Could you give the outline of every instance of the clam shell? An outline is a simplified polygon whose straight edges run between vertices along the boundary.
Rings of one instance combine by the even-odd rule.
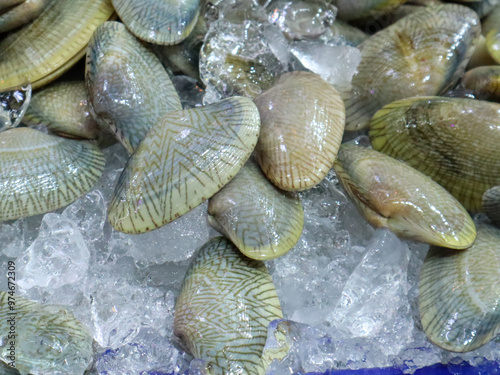
[[[353,21],[371,17],[375,17],[393,10],[408,0],[336,0],[331,1],[338,9],[338,17],[343,20],[348,21]]]
[[[209,200],[208,211],[208,221],[212,226],[230,239],[244,255],[257,260],[270,260],[285,254],[296,244],[301,235],[303,226],[304,216],[299,197],[279,190],[269,182],[254,160],[250,160],[226,186]]]
[[[370,124],[370,137],[373,148],[405,162],[427,175],[444,187],[470,211],[480,211],[482,197],[485,191],[494,186],[500,184],[500,150],[498,146],[500,139],[500,105],[490,102],[457,98],[424,97],[401,100],[386,106],[375,115]]]
[[[109,126],[118,139],[131,154],[135,150],[150,128],[156,124],[161,117],[170,111],[183,109],[177,93],[168,75],[158,58],[130,33],[124,25],[118,22],[111,21],[103,24],[96,30],[89,44],[87,55],[86,80],[90,100],[96,120],[103,126]]]
[[[0,12],[4,12],[5,11],[11,7],[22,3],[26,0],[2,0],[2,2],[0,4]]]
[[[213,375],[232,374],[254,374],[263,375],[266,371],[262,356],[267,334],[267,327],[271,321],[282,318],[281,308],[273,282],[263,262],[250,259],[241,254],[236,247],[223,237],[218,237],[211,240],[202,247],[195,256],[186,274],[175,308],[174,332],[187,346],[192,355],[207,361],[209,373]]]
[[[414,96],[422,96],[437,95],[445,92],[454,85],[462,74],[474,50],[473,46],[480,34],[480,25],[477,13],[467,8],[453,3],[439,6],[427,7],[404,18],[374,35],[361,44],[362,57],[358,70],[352,81],[353,92],[346,100],[346,130],[356,130],[366,127],[372,115],[385,105],[397,100]]]
[[[351,199],[368,222],[375,227],[386,227],[401,237],[455,249],[463,249],[469,247],[473,242],[476,236],[474,223],[465,209],[446,190],[426,176],[406,164],[379,152],[366,148],[345,144],[340,147],[339,154],[334,167],[337,176]]]
[[[483,34],[486,38],[486,47],[489,53],[496,63],[500,63],[500,6],[496,6],[491,13],[486,19],[483,23]]]
[[[83,373],[92,361],[93,350],[92,345],[92,339],[86,327],[75,318],[73,314],[61,307],[50,305],[42,305],[15,295],[14,297],[6,292],[0,291],[0,330],[3,334],[4,343],[0,349],[0,358],[8,363],[10,343],[7,334],[11,327],[9,319],[15,318],[15,366],[23,374],[56,374]]]
[[[113,9],[109,0],[57,0],[50,3],[44,12],[31,23],[5,37],[0,43],[0,91],[18,87],[31,83],[34,90],[39,87],[58,77],[68,69],[85,54],[86,47],[94,30],[111,16]]]
[[[500,304],[500,230],[485,224],[477,224],[477,240],[469,249],[459,252],[447,249],[432,247],[429,251],[423,265],[420,277],[419,288],[419,300],[420,314],[423,327],[429,339],[435,344],[444,349],[457,352],[466,352],[474,350],[485,344],[497,335],[500,331],[500,312],[498,308]]]
[[[155,46],[154,48],[161,61],[175,73],[185,74],[195,79],[200,80],[199,69],[199,63],[200,51],[204,41],[205,36],[208,30],[208,26],[203,17],[199,17],[197,22],[193,30],[185,40],[179,44],[168,46]]]
[[[476,99],[500,102],[500,66],[482,66],[468,71],[462,78],[462,85],[467,89],[472,91]]]
[[[45,134],[31,128],[16,128],[0,133],[0,221],[9,220],[48,212],[64,206],[72,202],[90,190],[100,177],[104,168],[105,158],[101,151],[95,146],[89,143],[65,139]]]
[[[256,144],[260,128],[260,123],[258,110],[250,99],[241,97],[233,97],[214,104],[188,110],[170,112],[163,117],[156,126],[152,128],[129,160],[118,182],[113,199],[109,207],[108,218],[113,227],[121,232],[137,234],[153,230],[174,220],[197,206],[215,194],[234,177],[248,159]]]
[[[22,25],[32,20],[41,14],[44,9],[52,0],[27,0],[22,3],[0,15],[0,33],[6,32]]]
[[[82,139],[97,139],[100,134],[99,128],[96,122],[91,118],[88,105],[87,96],[87,90],[84,81],[76,81],[72,82],[60,82],[35,93],[31,99],[31,103],[23,119],[23,123],[34,126],[41,124],[45,125],[51,132],[64,137]]]
[[[194,27],[198,18],[200,10],[200,0],[144,0],[140,1],[130,0],[111,0],[120,18],[131,32],[140,39],[154,44],[167,45],[177,44],[185,40]]]
[[[291,191],[305,190],[319,183],[326,175],[332,167],[343,135],[345,116],[344,105],[339,93],[330,85],[315,74],[304,72],[295,72],[282,75],[274,86],[255,98],[255,102],[260,112],[262,124],[261,134],[256,149],[256,156],[263,171],[269,180],[282,190]]]
[[[482,200],[483,208],[485,213],[488,217],[496,226],[500,227],[500,186],[495,186],[484,193]]]

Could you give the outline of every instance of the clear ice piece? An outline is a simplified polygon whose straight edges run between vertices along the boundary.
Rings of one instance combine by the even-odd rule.
[[[74,222],[61,215],[53,213],[48,213],[43,218],[38,237],[16,262],[18,269],[18,285],[25,290],[37,286],[52,289],[56,289],[64,285],[76,283],[82,280],[86,274],[89,264],[90,254],[82,234]]]
[[[19,89],[19,90],[3,92],[0,93],[0,131],[15,127],[19,125],[29,105],[31,98],[31,84],[28,85]]]

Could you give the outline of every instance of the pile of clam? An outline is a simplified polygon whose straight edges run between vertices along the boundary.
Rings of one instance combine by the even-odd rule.
[[[215,7],[198,0],[4,0],[0,5],[0,94],[11,107],[0,109],[0,221],[5,221],[48,212],[63,207],[90,191],[104,170],[105,158],[100,149],[118,140],[130,154],[108,209],[108,219],[115,230],[133,235],[148,232],[167,225],[208,199],[208,222],[225,237],[214,238],[196,252],[176,303],[175,334],[192,355],[205,360],[210,374],[263,374],[272,360],[283,358],[287,351],[263,352],[269,323],[283,316],[272,280],[263,262],[292,251],[302,232],[304,216],[298,192],[317,185],[332,168],[352,201],[371,225],[389,229],[401,237],[431,244],[420,278],[420,310],[423,329],[434,344],[451,351],[466,352],[484,345],[500,332],[500,230],[492,224],[500,224],[500,103],[500,66],[493,65],[500,61],[500,7],[493,0],[462,1],[466,6],[433,0],[405,1],[332,0],[330,6],[337,6],[339,20],[330,27],[361,50],[361,61],[349,92],[340,92],[313,72],[294,71],[275,77],[251,68],[252,62],[239,59],[236,54],[224,63],[235,67],[232,92],[239,94],[205,106],[184,110],[169,75],[176,71],[199,78],[198,55],[207,28],[204,9]],[[70,314],[18,298],[18,341],[23,343],[16,367],[22,374],[39,371],[45,355],[53,367],[43,371],[61,371],[68,361],[88,365],[92,354],[90,335]],[[51,83],[86,54],[85,81]],[[341,143],[345,131],[369,132],[372,148]],[[0,293],[0,337],[7,329],[8,297]],[[319,36],[300,31],[300,17],[286,38]],[[30,337],[48,335],[60,344],[46,346]],[[486,212],[491,222],[474,223],[470,213]],[[376,22],[380,30],[369,35],[356,28]],[[8,347],[0,345],[0,359],[7,364]],[[315,2],[296,1],[301,7],[316,6]],[[259,5],[272,8],[277,1],[270,0]],[[253,90],[237,90],[251,81]]]

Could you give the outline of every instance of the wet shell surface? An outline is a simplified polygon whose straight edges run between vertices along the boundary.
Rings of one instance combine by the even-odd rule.
[[[33,89],[40,87],[58,77],[68,69],[85,54],[88,41],[96,28],[111,16],[113,9],[109,0],[57,0],[50,3],[42,14],[32,22],[4,38],[0,43],[0,91],[23,86],[31,82]]]
[[[158,124],[149,131],[146,137],[129,160],[118,182],[113,199],[109,207],[108,218],[114,228],[122,232],[136,234],[153,230],[169,223],[197,206],[214,195],[234,177],[248,159],[256,144],[260,128],[259,112],[251,99],[240,97],[232,97],[211,105],[187,110],[170,112],[161,119]]]
[[[42,305],[15,295],[14,298],[6,292],[0,291],[0,332],[2,332],[4,342],[0,348],[0,360],[9,363],[10,345],[7,335],[11,329],[12,310],[14,311],[15,351],[15,367],[23,374],[57,374],[83,373],[92,361],[93,350],[92,345],[92,338],[85,326],[78,321],[70,312],[61,307],[50,305]],[[9,309],[14,306],[14,310]]]
[[[257,260],[270,260],[285,254],[295,245],[301,236],[304,219],[303,210],[298,196],[280,190],[270,183],[260,169],[259,165],[253,160],[249,160],[228,185],[210,199],[208,209],[208,221],[212,226],[230,239],[244,255]]]
[[[352,21],[370,17],[374,17],[389,12],[409,0],[333,0],[333,4],[338,8],[338,17],[343,20],[348,21]]]
[[[149,129],[156,124],[163,115],[170,111],[183,109],[177,93],[167,73],[158,58],[129,32],[125,26],[118,22],[111,21],[103,24],[96,30],[89,44],[87,55],[86,80],[91,104],[97,121],[103,126],[109,126],[118,139],[125,147],[129,153],[133,152],[145,136]]]
[[[375,115],[370,124],[370,137],[373,148],[405,162],[427,175],[444,187],[470,211],[481,211],[481,199],[486,190],[500,184],[500,122],[500,104],[470,99],[431,97],[428,98],[412,98],[398,101],[386,106]]]
[[[20,4],[10,9],[4,13],[0,15],[0,33],[6,32],[22,25],[32,20],[42,13],[44,9],[52,0],[26,0]]]
[[[423,327],[429,339],[435,344],[444,349],[457,352],[466,352],[474,350],[487,343],[500,332],[500,313],[499,309],[500,301],[500,229],[484,224],[477,224],[477,240],[469,249],[459,252],[442,248],[431,247],[424,262],[420,277],[419,288],[419,300],[420,314]]]
[[[296,191],[308,189],[320,182],[326,175],[332,167],[344,132],[345,116],[344,105],[339,93],[329,84],[313,73],[303,72],[294,72],[282,75],[274,86],[255,98],[255,103],[259,109],[262,125],[261,133],[256,150],[256,156],[264,173],[270,181],[282,190],[291,191]]]
[[[463,6],[454,4],[448,4],[440,6],[427,7],[404,18],[374,35],[361,44],[362,58],[352,82],[353,91],[346,100],[346,130],[364,129],[375,112],[387,104],[406,97],[437,95],[445,92],[455,84],[463,73],[474,50],[474,44],[480,34],[480,25],[477,13]]]
[[[205,359],[209,373],[213,375],[232,374],[248,374],[263,375],[266,371],[262,356],[267,334],[267,327],[271,321],[282,318],[281,308],[273,282],[263,262],[250,259],[241,254],[230,241],[222,237],[216,237],[205,244],[196,254],[185,276],[175,308],[174,333],[182,340],[194,357]]]
[[[105,161],[104,155],[97,147],[87,142],[82,142],[51,136],[30,128],[16,128],[0,133],[0,221],[17,219],[23,217],[49,212],[73,202],[82,195],[91,190],[103,172]]]
[[[481,66],[468,71],[462,78],[462,84],[465,89],[471,90],[476,99],[500,102],[500,66]]]
[[[72,82],[60,82],[35,93],[32,98],[23,121],[25,124],[35,126],[39,124],[43,124],[53,133],[64,137],[82,139],[97,139],[100,133],[97,123],[91,118],[88,105],[87,96],[87,90],[84,81],[76,81]]]
[[[185,40],[194,27],[198,18],[200,10],[200,0],[144,0],[140,1],[128,0],[111,0],[120,18],[131,32],[140,39],[154,44],[167,45],[177,44]]]
[[[370,149],[352,145],[342,145],[334,167],[336,173],[342,185],[361,213],[373,227],[386,227],[401,237],[455,249],[463,249],[469,247],[473,242],[476,236],[475,226],[466,210],[446,190],[426,176],[406,164],[379,152]]]
[[[483,207],[485,213],[488,217],[496,226],[500,227],[500,186],[495,186],[484,193],[482,201]]]

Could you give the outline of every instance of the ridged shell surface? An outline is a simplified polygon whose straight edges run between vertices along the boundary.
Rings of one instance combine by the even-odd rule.
[[[484,192],[490,188],[500,184],[500,113],[500,105],[495,103],[470,99],[431,97],[429,98],[412,98],[392,103],[381,110],[375,115],[370,124],[370,137],[373,148],[405,162],[427,175],[444,187],[470,211],[481,211],[481,202]]]
[[[282,318],[281,308],[273,282],[263,262],[250,259],[241,254],[230,241],[222,237],[217,237],[205,244],[196,254],[186,274],[175,308],[174,332],[187,346],[194,357],[204,359],[208,364],[208,370],[211,375],[236,374],[246,374],[263,375],[266,369],[262,357],[267,335],[267,327],[271,321]]]
[[[476,236],[475,226],[470,216],[460,203],[443,188],[426,176],[406,164],[379,152],[370,149],[352,145],[342,145],[334,167],[336,173],[342,185],[359,210],[371,225],[377,227],[386,227],[401,237],[455,249],[463,249],[469,247],[473,242]]]
[[[158,228],[174,220],[197,206],[215,194],[234,177],[248,159],[256,144],[260,128],[259,112],[251,100],[243,97],[233,97],[211,105],[188,110],[171,112],[164,116],[148,133],[146,137],[129,160],[118,182],[113,199],[109,207],[108,218],[113,227],[121,232],[138,234]]]
[[[248,161],[233,179],[219,192],[209,200],[208,213],[209,223],[232,241],[244,255],[257,260],[270,260],[285,254],[295,245],[301,236],[304,218],[302,207],[298,196],[279,190],[267,179],[254,159]]]
[[[353,91],[346,100],[346,130],[354,130],[365,128],[374,113],[385,105],[397,100],[415,96],[423,96],[438,95],[445,92],[454,85],[463,73],[474,50],[474,44],[480,34],[480,25],[477,13],[463,6],[454,4],[448,4],[440,6],[427,7],[404,18],[374,35],[361,44],[362,58],[352,82]]]
[[[17,219],[23,217],[49,212],[73,202],[82,195],[91,190],[103,172],[105,161],[104,155],[97,147],[87,142],[81,142],[44,134],[36,130],[28,128],[16,128],[0,133],[0,221]]]
[[[462,84],[466,89],[471,90],[476,99],[500,102],[500,66],[482,66],[469,70],[462,78]]]
[[[484,224],[477,224],[477,240],[469,249],[459,252],[447,249],[431,247],[424,262],[420,276],[419,289],[419,300],[420,314],[423,327],[429,339],[435,344],[447,350],[458,352],[466,352],[474,350],[487,343],[500,332],[500,229]]]
[[[343,20],[348,21],[358,20],[360,19],[377,16],[389,12],[409,0],[333,0],[333,4],[338,8],[338,17]]]
[[[22,3],[10,9],[4,13],[0,15],[0,33],[6,32],[22,25],[32,20],[41,14],[44,9],[50,2],[55,0],[27,0]]]
[[[498,227],[500,227],[500,186],[495,186],[484,193],[482,201],[483,207],[485,213],[492,222]]]
[[[200,0],[143,0],[139,1],[129,0],[112,0],[113,5],[121,19],[130,31],[140,39],[154,44],[167,45],[177,44],[185,40],[195,26],[200,10]]]
[[[313,73],[303,72],[295,72],[282,75],[274,86],[255,98],[255,103],[259,109],[262,125],[261,133],[256,150],[256,156],[263,171],[269,180],[282,190],[291,191],[305,190],[319,183],[326,175],[332,167],[344,132],[345,116],[345,108],[339,93],[329,84]]]
[[[22,3],[26,0],[2,0],[2,1],[0,4],[0,12],[4,12],[5,11],[9,8]]]
[[[0,91],[18,87],[31,83],[34,90],[39,87],[56,78],[73,65],[84,53],[91,36],[97,27],[111,16],[113,10],[110,0],[57,0],[50,3],[42,14],[26,26],[10,34],[0,42]]]
[[[35,93],[24,117],[23,122],[28,125],[44,124],[51,132],[64,137],[86,139],[97,139],[100,133],[97,123],[92,119],[89,111],[86,86],[84,81],[76,81],[72,82],[60,82]]]
[[[163,115],[170,111],[182,109],[181,102],[168,74],[155,54],[147,48],[130,33],[124,25],[118,22],[111,21],[105,23],[98,28],[90,41],[87,56],[86,79],[89,95],[96,120],[103,126],[109,126],[118,139],[130,153],[134,151],[151,127],[155,125]]]
[[[6,292],[0,291],[0,329],[4,343],[0,349],[0,360],[9,363],[10,344],[7,335],[11,329],[11,318],[15,318],[14,328],[15,332],[15,367],[23,374],[83,374],[86,369],[92,361],[93,352],[92,339],[86,327],[82,324],[69,312],[61,307],[50,305],[42,305],[15,295],[14,298]]]

